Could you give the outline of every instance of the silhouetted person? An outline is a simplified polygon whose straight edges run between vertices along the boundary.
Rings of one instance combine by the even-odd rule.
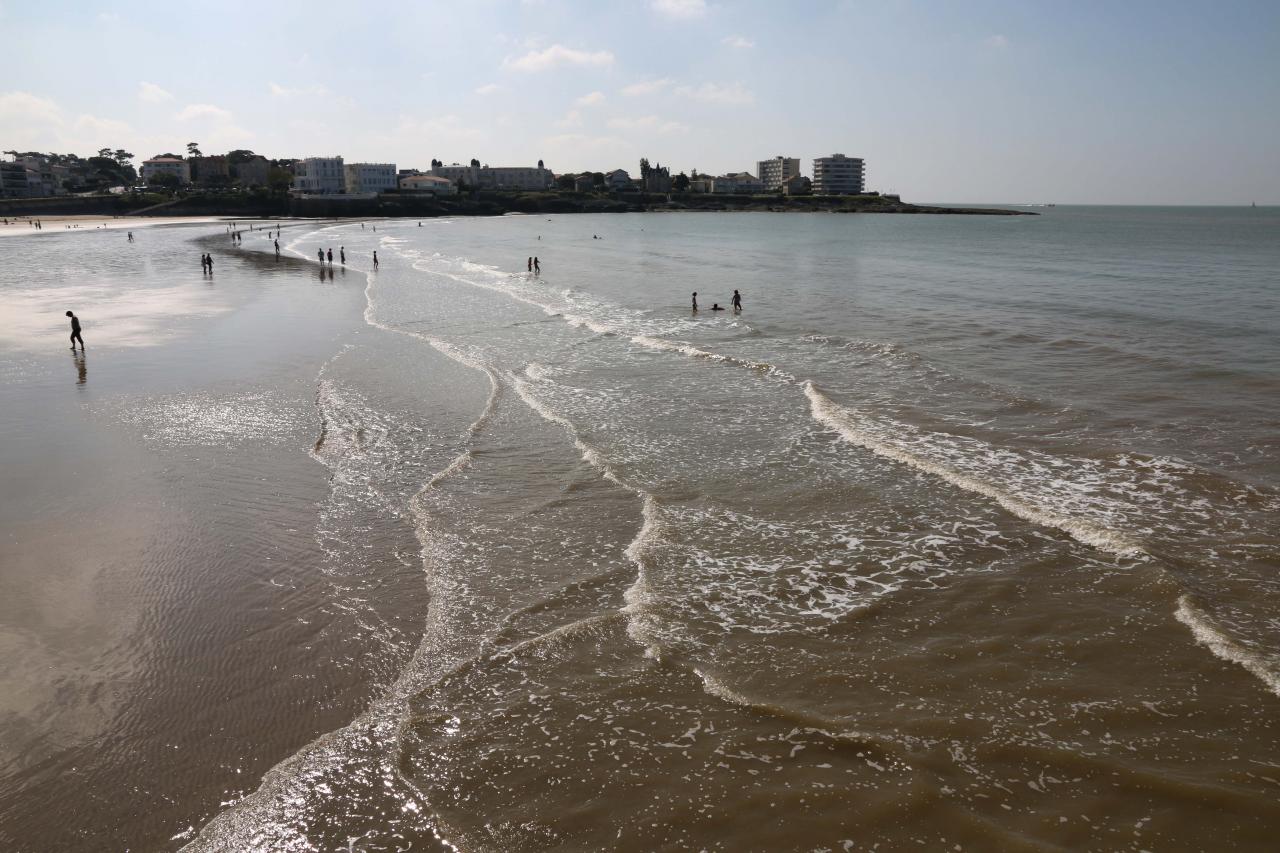
[[[207,265],[209,274],[211,275],[213,271],[214,261],[211,254],[207,254]]]
[[[71,326],[71,332],[70,336],[71,348],[73,351],[78,340],[82,351],[84,350],[84,342],[81,335],[81,325],[78,319],[72,311],[68,310],[65,315],[70,318]]]
[[[715,311],[721,311],[725,310],[723,307],[718,305],[718,303],[714,303],[710,310]]]
[[[273,241],[274,243],[274,247],[276,256],[279,257],[280,255],[280,247],[278,239],[277,239]]]
[[[731,304],[735,311],[742,311],[742,304],[741,297],[738,290],[735,289],[732,297]]]
[[[319,263],[324,264],[324,253],[323,249],[318,249],[318,257]]]
[[[329,264],[332,264],[333,257],[331,247],[327,252],[327,259]]]
[[[340,247],[340,260],[341,264],[345,266],[345,247]]]
[[[539,260],[536,255],[533,260],[534,274],[540,274],[540,265]]]
[[[134,236],[131,231],[129,232],[128,233],[128,242],[134,242]]]
[[[698,310],[697,293],[696,291],[692,293],[692,311],[697,312]]]
[[[527,266],[528,272],[533,272],[533,261],[532,256],[529,256],[527,260]]]
[[[373,253],[373,266],[376,271],[379,267],[379,263],[376,251],[376,249]]]

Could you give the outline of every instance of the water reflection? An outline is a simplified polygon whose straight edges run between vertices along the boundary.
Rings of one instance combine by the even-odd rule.
[[[73,361],[76,365],[78,377],[77,386],[82,386],[86,384],[87,380],[87,367],[85,353],[82,351],[77,354],[73,350],[72,355]]]

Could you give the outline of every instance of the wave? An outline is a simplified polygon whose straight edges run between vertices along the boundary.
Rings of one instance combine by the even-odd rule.
[[[1215,624],[1208,615],[1191,603],[1189,596],[1184,594],[1179,598],[1175,618],[1190,629],[1197,642],[1209,649],[1213,654],[1223,660],[1239,665],[1263,682],[1273,694],[1280,696],[1280,660],[1244,646],[1232,639]]]
[[[802,387],[810,403],[811,413],[815,420],[835,430],[848,442],[942,479],[962,489],[994,500],[1009,512],[1029,522],[1058,529],[1083,543],[1120,557],[1145,557],[1148,553],[1140,543],[1123,533],[1088,520],[1064,515],[1034,504],[987,481],[911,451],[899,444],[881,437],[863,426],[863,420],[855,413],[840,406],[817,389],[811,381],[805,380]]]

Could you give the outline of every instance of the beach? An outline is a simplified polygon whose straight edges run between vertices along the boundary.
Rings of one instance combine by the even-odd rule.
[[[0,841],[12,849],[419,850],[1265,849],[1280,829],[1278,562],[1280,551],[1280,305],[1271,277],[1280,260],[1273,210],[1062,207],[1031,217],[670,213],[282,223],[280,258],[265,230],[232,244],[223,221],[46,220],[44,233],[11,223],[0,278],[0,732]],[[85,352],[68,350],[66,309],[82,320]],[[741,291],[743,311],[709,311]]]
[[[53,215],[40,216],[7,217],[7,223],[0,224],[0,237],[26,235],[48,231],[89,230],[135,230],[160,226],[201,224],[217,222],[230,217],[190,216],[158,217],[108,217],[88,215]],[[43,229],[34,228],[32,222],[39,222]]]

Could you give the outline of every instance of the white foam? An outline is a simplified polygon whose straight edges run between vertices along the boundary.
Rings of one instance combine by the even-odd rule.
[[[1175,617],[1190,629],[1196,640],[1219,658],[1239,665],[1263,682],[1272,693],[1280,697],[1280,663],[1275,658],[1247,648],[1231,639],[1217,627],[1205,613],[1192,605],[1187,594],[1179,598]]]
[[[1138,557],[1146,555],[1145,549],[1136,541],[1124,534],[1088,520],[1064,515],[1032,503],[980,478],[909,450],[902,444],[878,435],[864,426],[863,419],[857,413],[840,406],[823,394],[808,380],[802,386],[810,403],[811,413],[815,420],[837,431],[845,440],[886,458],[892,459],[942,479],[960,488],[992,499],[1012,514],[1033,523],[1058,529],[1085,544],[1122,557]]]

